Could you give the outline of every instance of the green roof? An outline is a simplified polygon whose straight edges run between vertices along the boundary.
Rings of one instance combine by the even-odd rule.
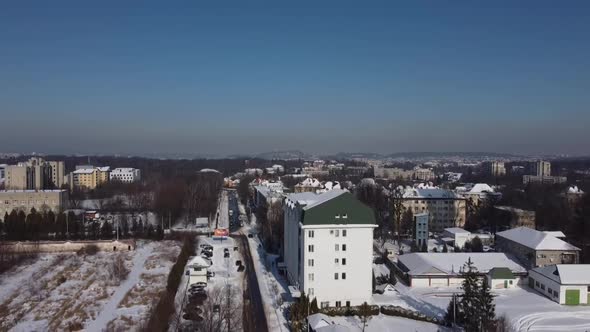
[[[489,273],[492,279],[515,279],[514,275],[510,269],[505,267],[497,267],[490,270]]]
[[[373,210],[358,200],[349,192],[345,192],[337,196],[329,199],[318,204],[311,204],[308,208],[304,209],[303,213],[302,224],[307,225],[338,224],[375,224],[375,219]]]

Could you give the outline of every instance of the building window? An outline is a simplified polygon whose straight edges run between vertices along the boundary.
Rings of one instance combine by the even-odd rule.
[[[321,308],[328,308],[329,306],[329,301],[324,301],[326,302],[321,302]]]
[[[309,274],[308,275],[308,280],[310,281],[314,281],[314,275],[315,274],[311,273]]]
[[[314,238],[314,232],[313,230],[309,230],[308,233],[308,237],[310,238]]]
[[[346,265],[346,258],[342,258],[342,265]]]
[[[314,265],[314,260],[312,259],[308,259],[308,266],[313,267]]]
[[[346,301],[346,307],[350,307],[350,301]]]
[[[335,244],[335,251],[339,251],[339,244]]]
[[[339,275],[338,273],[334,273],[334,278],[336,281],[337,279],[338,281]]]
[[[339,259],[337,258],[335,258],[335,264],[339,264]]]
[[[545,290],[545,285],[543,284],[541,284],[541,289],[544,290]]]
[[[340,215],[335,215],[335,219],[340,219]]]
[[[338,237],[339,237],[339,230],[335,230],[335,236]]]
[[[314,245],[308,245],[308,251],[311,253],[315,252],[314,251]]]
[[[540,285],[538,281],[535,281],[535,285],[536,287],[540,287]]]
[[[334,234],[334,230],[330,230],[330,235],[333,235]]]
[[[344,280],[346,279],[346,273],[342,273],[341,275],[341,279]]]
[[[312,288],[308,288],[308,294],[309,296],[313,296],[314,294],[314,289]]]
[[[347,236],[347,230],[342,230],[342,236],[345,237]]]
[[[342,244],[342,251],[346,251],[346,244]]]
[[[344,219],[347,219],[348,218],[347,214],[345,214],[341,217]]]
[[[336,307],[341,307],[341,301],[336,301],[335,304]]]
[[[553,294],[553,290],[550,288],[548,288],[548,292],[549,294]]]

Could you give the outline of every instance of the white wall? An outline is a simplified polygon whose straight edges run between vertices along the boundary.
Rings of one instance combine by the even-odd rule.
[[[335,306],[335,301],[340,301],[342,306],[346,306],[346,301],[350,301],[350,305],[359,305],[366,301],[370,302],[372,290],[373,225],[308,225],[302,227],[306,235],[304,243],[303,268],[301,275],[304,281],[302,290],[308,293],[311,287],[319,305],[323,302],[328,301],[330,306]],[[306,237],[309,230],[314,230],[314,238]],[[308,259],[314,259],[314,267],[308,266]],[[308,252],[308,245],[314,245],[314,252]],[[342,230],[347,230],[347,236],[342,236]],[[346,251],[342,250],[342,244],[346,244]],[[342,265],[342,258],[346,259],[346,265]],[[309,277],[309,273],[313,273],[313,282]],[[346,273],[346,279],[342,280],[342,273]],[[333,276],[338,272],[338,280]],[[337,237],[335,230],[340,231]],[[336,244],[340,247],[336,251]],[[335,263],[336,258],[340,261]],[[334,231],[331,235],[330,231]]]

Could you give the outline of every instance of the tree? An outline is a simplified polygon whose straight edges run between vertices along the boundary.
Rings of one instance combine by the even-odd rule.
[[[401,233],[406,234],[411,238],[415,239],[414,228],[414,216],[412,210],[408,208],[404,210],[402,217],[401,226]]]
[[[463,323],[464,319],[464,314],[461,310],[461,308],[458,302],[457,301],[457,297],[454,293],[452,297],[452,298],[448,305],[444,320],[449,325],[455,324],[460,325]]]
[[[101,233],[101,238],[104,239],[112,239],[113,235],[113,228],[110,222],[106,221],[105,221],[102,226],[100,231]]]
[[[462,284],[463,295],[460,302],[460,309],[464,315],[464,317],[470,319],[465,319],[464,324],[466,331],[477,331],[479,327],[480,304],[479,299],[479,284],[477,270],[470,258],[463,267],[462,276],[464,280]]]
[[[392,204],[394,220],[395,229],[397,233],[397,242],[401,249],[401,229],[402,217],[404,212],[403,197],[403,188],[398,187],[393,191]]]
[[[359,308],[359,317],[363,325],[362,331],[364,332],[367,324],[372,317],[370,304],[369,306],[366,301]]]
[[[421,252],[428,252],[428,248],[426,240],[424,243],[423,241],[421,248]]]
[[[481,239],[477,236],[470,241],[470,248],[472,252],[483,252],[483,245]]]
[[[493,296],[490,291],[490,288],[488,283],[487,278],[483,278],[482,284],[479,291],[479,296],[480,308],[479,312],[480,322],[480,328],[486,330],[493,328],[495,323],[496,318],[495,311],[495,305],[493,301]]]
[[[319,313],[319,309],[317,301],[318,300],[314,297],[310,304],[310,314],[312,314]]]
[[[448,248],[446,243],[444,243],[443,246],[442,252],[444,253],[448,253]]]

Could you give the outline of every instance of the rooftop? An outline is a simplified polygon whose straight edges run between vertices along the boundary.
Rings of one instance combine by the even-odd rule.
[[[504,253],[410,253],[398,256],[398,261],[408,268],[408,274],[413,275],[422,275],[426,274],[435,275],[459,275],[465,263],[470,258],[479,273],[487,273],[494,268],[501,267],[507,268],[514,273],[525,273],[526,269],[514,258]]]
[[[406,188],[403,194],[403,198],[413,198],[436,199],[463,199],[453,192],[452,191],[440,188]]]
[[[72,173],[77,174],[90,174],[94,173],[95,169],[89,168],[80,168],[82,169],[77,169]]]
[[[463,234],[461,233],[468,234],[472,233],[462,228],[457,227],[453,227],[451,228],[445,228],[444,231],[445,231],[452,234]]]
[[[496,233],[497,236],[510,240],[532,249],[539,250],[580,250],[580,249],[566,242],[544,232],[539,231],[526,227],[520,227]]]
[[[563,285],[590,285],[590,264],[559,264],[557,265],[550,265],[542,267],[534,268],[533,271],[537,272]]]

